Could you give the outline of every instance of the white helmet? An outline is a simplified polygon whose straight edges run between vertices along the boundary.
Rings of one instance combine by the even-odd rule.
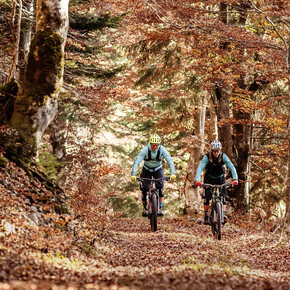
[[[211,142],[211,149],[214,150],[219,150],[217,149],[221,150],[222,146],[220,142],[217,140],[215,140]]]

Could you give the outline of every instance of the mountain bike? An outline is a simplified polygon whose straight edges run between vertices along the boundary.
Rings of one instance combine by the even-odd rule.
[[[169,181],[171,177],[162,177],[164,178],[153,179],[155,178],[150,179],[146,178],[137,178],[137,180],[141,183],[145,180],[150,180],[150,184],[148,193],[147,197],[149,200],[148,214],[148,218],[150,219],[151,230],[153,231],[157,231],[157,220],[159,208],[159,189],[156,188],[156,183],[157,183],[163,180],[165,181]]]
[[[219,240],[221,240],[222,234],[222,224],[224,223],[223,208],[223,204],[222,200],[223,198],[222,193],[222,189],[225,188],[232,186],[232,184],[230,183],[224,183],[226,184],[218,185],[206,184],[202,184],[203,189],[210,188],[211,188],[212,195],[212,199],[210,217],[210,223],[212,230],[213,235]]]

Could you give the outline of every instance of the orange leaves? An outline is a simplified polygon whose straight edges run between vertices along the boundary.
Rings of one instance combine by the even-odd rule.
[[[100,164],[100,165],[96,167],[93,169],[93,173],[98,177],[105,176],[111,174],[116,174],[122,172],[122,170],[120,166],[111,164]]]

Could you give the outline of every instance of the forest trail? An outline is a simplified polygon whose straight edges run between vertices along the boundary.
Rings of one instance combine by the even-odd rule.
[[[159,230],[153,233],[150,229],[148,218],[137,218],[133,219],[119,218],[112,220],[104,234],[94,240],[94,244],[84,257],[77,245],[78,241],[72,242],[71,237],[56,235],[52,238],[53,244],[47,245],[43,250],[43,240],[34,243],[35,247],[26,247],[30,237],[31,232],[26,234],[27,240],[20,246],[19,241],[15,243],[15,237],[9,236],[1,247],[0,272],[1,282],[0,289],[153,289],[286,289],[290,288],[290,262],[289,243],[283,242],[278,244],[278,237],[270,234],[243,227],[231,222],[225,225],[223,239],[219,241],[212,237],[210,228],[189,217],[171,219],[159,218]],[[48,253],[52,245],[54,249],[62,252],[54,257]],[[85,242],[80,238],[79,245]],[[41,251],[37,250],[42,242]]]
[[[149,228],[149,221],[145,219],[126,220],[122,219],[117,220],[111,227],[113,235],[110,241],[114,248],[114,254],[108,262],[115,268],[120,268],[119,274],[126,276],[117,278],[117,285],[128,285],[134,289],[236,289],[240,288],[259,289],[289,289],[290,285],[290,254],[288,245],[276,247],[277,240],[273,240],[271,236],[263,235],[259,232],[244,229],[234,224],[225,225],[223,238],[220,242],[212,236],[210,227],[196,223],[196,220],[185,217],[173,219],[159,219],[159,231],[152,233]]]

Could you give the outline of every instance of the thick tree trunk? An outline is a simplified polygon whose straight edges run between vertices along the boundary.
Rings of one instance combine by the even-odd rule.
[[[185,208],[184,210],[185,214],[196,214],[199,212],[199,208],[201,199],[199,192],[199,188],[193,190],[192,185],[194,184],[195,180],[196,171],[203,153],[204,153],[204,128],[205,122],[206,104],[205,97],[202,102],[203,106],[199,108],[195,116],[195,133],[197,137],[194,142],[191,151],[190,157],[188,162],[187,173],[184,190],[185,198]]]
[[[16,98],[13,116],[9,124],[10,129],[8,132],[9,138],[6,138],[6,150],[9,155],[21,163],[29,163],[33,157],[37,157],[37,150],[44,131],[54,117],[57,111],[57,100],[59,92],[62,86],[64,63],[64,48],[68,26],[68,0],[37,0],[36,33],[30,47],[28,62],[23,85]]]

